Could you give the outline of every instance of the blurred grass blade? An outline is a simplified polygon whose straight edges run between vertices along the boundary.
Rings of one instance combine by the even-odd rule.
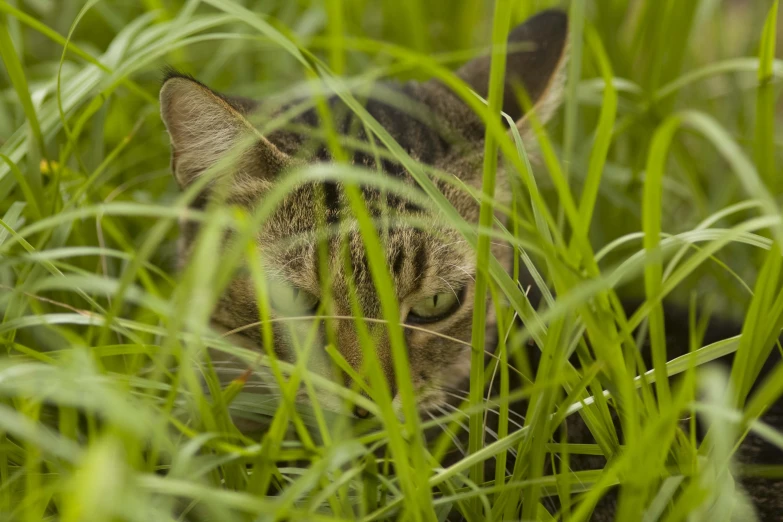
[[[756,162],[761,177],[773,195],[779,195],[782,186],[778,178],[778,173],[775,167],[775,94],[773,82],[773,72],[777,39],[777,17],[779,5],[779,0],[775,0],[769,10],[762,34],[759,50],[758,87],[756,102],[756,129],[754,142]]]
[[[581,230],[577,233],[587,238],[590,228],[590,224],[598,195],[602,176],[607,156],[611,143],[613,130],[618,104],[618,97],[613,82],[612,70],[599,35],[593,27],[589,25],[585,27],[586,39],[598,63],[604,83],[604,92],[598,126],[596,130],[583,190],[579,206]]]
[[[658,128],[649,151],[646,172],[643,206],[644,245],[647,253],[651,258],[645,266],[645,289],[648,300],[654,303],[649,313],[649,331],[658,398],[662,409],[670,408],[671,396],[665,369],[666,359],[666,338],[662,305],[657,299],[661,289],[663,270],[661,255],[659,248],[661,232],[662,212],[662,180],[668,157],[669,146],[680,125],[680,119],[673,117]]]
[[[35,146],[29,153],[29,159],[32,163],[29,172],[29,178],[30,190],[36,199],[35,207],[42,210],[43,186],[40,171],[37,167],[39,158],[45,153],[45,144],[38,118],[31,96],[23,65],[14,47],[8,28],[6,16],[0,12],[0,55],[6,66],[6,71],[13,85],[19,101],[22,106],[28,122]]]
[[[483,402],[485,384],[484,369],[484,355],[486,347],[486,321],[489,274],[486,269],[490,254],[490,238],[484,234],[479,234],[476,249],[476,274],[475,278],[471,341],[472,347],[470,373],[470,405],[475,406]],[[492,51],[490,67],[488,91],[488,106],[490,114],[500,114],[503,104],[506,64],[506,52],[511,10],[511,2],[507,0],[499,0],[495,6],[492,31]],[[484,142],[482,189],[484,197],[480,205],[479,226],[490,228],[494,219],[492,200],[495,194],[496,176],[498,162],[498,146],[492,134],[487,130]],[[484,436],[483,417],[478,411],[469,416],[469,453],[474,454],[484,446]],[[480,484],[484,482],[484,463],[479,463],[472,468],[470,478],[473,483]],[[479,508],[478,500],[473,509]]]

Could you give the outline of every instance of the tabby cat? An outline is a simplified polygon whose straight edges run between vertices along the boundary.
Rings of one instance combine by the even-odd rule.
[[[280,106],[219,94],[186,75],[169,72],[160,93],[162,118],[171,137],[173,174],[183,190],[210,175],[193,204],[201,209],[215,200],[253,210],[287,173],[300,165],[334,161],[321,131],[326,113],[339,136],[352,138],[350,163],[393,177],[417,191],[418,185],[408,170],[380,147],[339,95],[326,100],[328,112],[312,103],[291,102]],[[420,411],[435,411],[453,400],[453,390],[465,389],[470,369],[470,344],[474,296],[475,251],[442,216],[415,202],[364,185],[361,192],[373,217],[389,217],[389,225],[378,231],[400,307],[411,375]],[[329,291],[330,316],[352,316],[358,307],[366,319],[383,317],[361,234],[342,183],[333,181],[302,182],[287,194],[258,231],[257,242],[269,281],[273,317],[313,315],[318,309],[325,289]],[[434,185],[468,223],[478,222],[479,202],[465,187],[481,190],[485,125],[472,108],[440,81],[400,83],[380,82],[371,93],[357,93],[367,113],[378,122],[411,158],[457,179],[433,177]],[[502,110],[514,120],[527,149],[535,148],[529,120],[518,95],[522,86],[539,121],[545,122],[557,107],[561,98],[568,44],[568,21],[560,11],[545,11],[510,32]],[[239,272],[229,285],[214,312],[213,324],[224,331],[240,331],[238,339],[257,350],[263,345],[260,328],[242,328],[259,320],[254,284],[248,274]],[[274,322],[274,350],[279,359],[292,362],[309,332],[306,322]],[[748,482],[763,520],[779,520],[783,509],[783,489],[780,482],[761,480]],[[363,361],[359,335],[352,319],[334,322],[334,344],[352,369],[361,373]],[[398,412],[400,407],[388,334],[384,324],[368,323],[376,353]],[[478,95],[487,96],[491,58],[484,55],[464,65],[457,73]],[[328,377],[334,375],[334,364],[322,350],[311,350],[307,363],[310,369]],[[183,223],[180,258],[187,259],[199,228],[192,222]],[[514,250],[495,242],[491,253],[509,270]],[[613,520],[610,496],[594,511],[593,520]],[[500,175],[495,197],[500,204],[509,204],[510,190]],[[280,117],[290,123],[261,134],[255,125]],[[780,461],[780,453],[756,440],[753,451]],[[687,326],[668,328],[686,350]],[[577,439],[588,435],[575,415],[569,434]],[[494,306],[487,306],[488,336],[495,331]],[[342,402],[325,394],[318,401],[337,410]],[[320,254],[324,227],[332,232],[325,242],[326,259]],[[321,327],[315,346],[327,344],[327,332]],[[573,467],[588,467],[592,463],[573,457]],[[357,408],[358,417],[368,413]]]

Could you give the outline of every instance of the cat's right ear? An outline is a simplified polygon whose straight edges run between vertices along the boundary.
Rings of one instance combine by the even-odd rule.
[[[564,12],[552,9],[541,12],[511,30],[508,36],[508,50],[506,61],[502,110],[521,126],[525,125],[528,114],[520,101],[520,89],[525,93],[531,106],[529,110],[535,110],[541,122],[546,122],[561,102],[568,48],[568,18]],[[483,97],[487,98],[490,79],[491,56],[483,56],[468,62],[456,72],[472,89]]]
[[[267,179],[278,174],[291,164],[291,159],[260,134],[247,119],[250,105],[220,95],[192,78],[170,71],[164,80],[160,93],[161,117],[171,138],[172,156],[172,171],[179,185],[184,188],[199,176],[211,169],[219,168],[221,174],[224,168],[234,176],[234,183],[256,179]]]
[[[515,123],[525,141],[533,140],[529,118],[531,112],[535,112],[539,121],[545,123],[552,115],[562,100],[568,49],[568,18],[564,12],[556,10],[547,10],[536,15],[511,30],[508,36],[502,109]],[[475,139],[484,135],[484,124],[478,124],[474,114],[463,101],[455,96],[442,96],[443,85],[436,80],[429,84],[435,88],[428,101],[449,125],[463,132],[468,139]],[[457,75],[477,94],[486,99],[488,95],[492,57],[484,54],[468,62],[457,71]],[[522,100],[521,93],[526,96],[529,107]]]

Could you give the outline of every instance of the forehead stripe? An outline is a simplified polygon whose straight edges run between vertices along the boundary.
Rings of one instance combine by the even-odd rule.
[[[417,275],[425,272],[427,268],[428,262],[427,254],[424,242],[421,238],[418,238],[416,249],[413,260],[414,271]]]
[[[339,193],[339,187],[336,182],[331,181],[323,182],[323,187],[326,210],[326,220],[328,224],[333,224],[337,222],[339,218],[340,208],[341,207]]]

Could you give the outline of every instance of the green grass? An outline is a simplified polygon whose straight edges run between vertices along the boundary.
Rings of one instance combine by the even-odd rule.
[[[608,486],[621,483],[616,520],[724,520],[739,492],[729,470],[738,438],[751,429],[783,449],[783,434],[756,419],[783,392],[781,368],[749,394],[783,324],[783,241],[777,99],[783,63],[776,59],[778,2],[643,0],[416,1],[158,0],[142,1],[0,0],[0,351],[0,520],[237,520],[443,520],[451,509],[470,520],[585,521]],[[258,250],[248,247],[256,229],[298,181],[345,180],[387,322],[406,422],[398,423],[373,350],[367,350],[367,378],[373,401],[305,370],[237,346],[209,329],[209,313],[242,257],[250,258],[264,335],[270,340],[268,292]],[[220,90],[259,98],[284,94],[305,81],[318,81],[339,94],[373,136],[375,154],[392,154],[419,182],[425,193],[338,161],[335,166],[304,166],[279,183],[252,214],[217,205],[193,216],[205,224],[189,267],[176,271],[177,220],[200,187],[179,193],[169,171],[169,143],[157,111],[160,70],[167,63]],[[470,396],[459,410],[434,420],[418,420],[395,297],[375,226],[355,184],[362,181],[440,211],[477,251],[476,299],[492,295],[502,335],[497,348],[485,338],[483,307],[475,309]],[[487,121],[480,227],[465,223],[433,184],[430,171],[405,153],[343,87],[384,78],[439,79],[451,87]],[[532,124],[541,146],[532,165],[518,135],[509,137],[496,117],[504,63],[495,56],[487,104],[476,98],[451,70],[491,42],[503,43],[510,26],[553,4],[567,8],[571,17],[571,56],[564,108],[550,125]],[[206,347],[242,358],[250,368],[269,367],[281,396],[277,402],[262,401],[245,391],[242,378],[222,387]],[[500,239],[517,246],[545,300],[534,310],[519,283],[490,256],[489,243]],[[293,405],[298,386],[326,390],[371,412],[378,421],[355,424],[314,402],[308,409]],[[691,354],[673,359],[663,323],[663,299],[691,309]],[[704,346],[698,329],[709,312],[743,322],[742,336]],[[581,415],[596,443],[570,443],[561,424],[570,415]],[[496,174],[511,176],[515,198],[510,209],[492,201]],[[465,458],[444,467],[441,458],[458,432],[469,437]],[[703,444],[679,420],[699,414],[712,426]],[[608,457],[604,469],[569,471],[581,453]],[[654,366],[642,369],[634,357],[642,335],[650,340]],[[227,227],[234,230],[238,247],[218,258],[213,254]],[[262,433],[242,433],[231,416],[266,421]],[[702,368],[712,360],[737,352],[730,374]],[[497,437],[483,433],[485,413],[494,408],[501,419]],[[550,355],[531,375],[524,353],[538,348]],[[354,319],[363,347],[372,347],[372,322]],[[323,128],[336,159],[344,158],[342,138]],[[528,400],[524,422],[508,412],[511,399]],[[484,474],[485,461],[512,462],[507,473]],[[641,298],[643,305],[627,317],[618,304],[627,297]],[[520,371],[532,384],[509,388],[509,375]],[[442,435],[426,444],[423,429],[441,426]],[[498,358],[485,368],[481,348],[494,350]],[[488,398],[484,385],[494,378],[501,394]],[[554,498],[562,507],[554,517],[544,510]],[[617,410],[624,436],[617,434],[610,411]],[[350,373],[332,344],[324,348]],[[262,121],[262,133],[286,122]],[[567,361],[574,352],[583,363],[577,369]],[[493,220],[497,211],[509,217],[505,225]],[[780,477],[780,465],[764,471]],[[671,386],[666,376],[684,377]]]

